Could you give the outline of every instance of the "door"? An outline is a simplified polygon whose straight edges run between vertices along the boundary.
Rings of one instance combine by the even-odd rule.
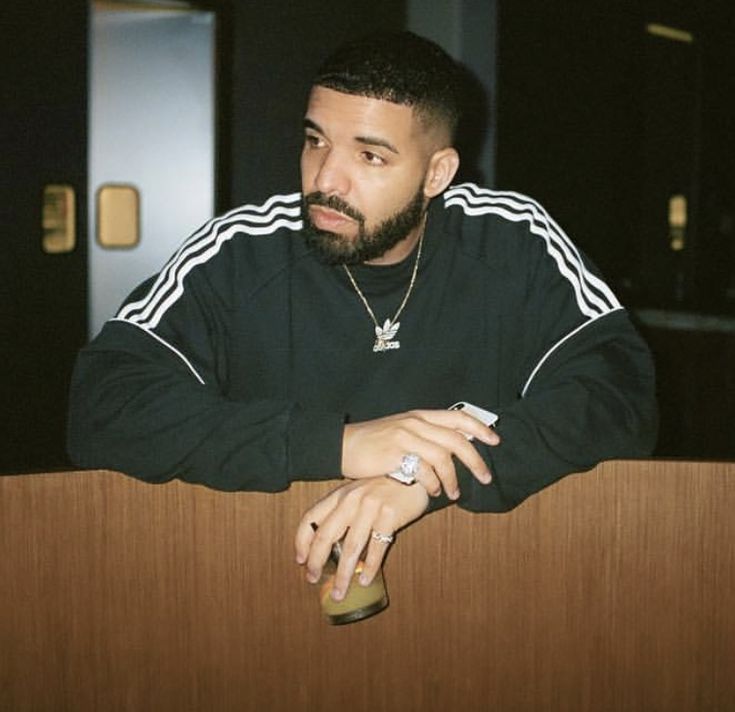
[[[183,4],[168,5],[96,2],[92,4],[89,148],[89,334],[93,337],[135,285],[158,270],[180,242],[214,212],[215,130],[215,13]]]

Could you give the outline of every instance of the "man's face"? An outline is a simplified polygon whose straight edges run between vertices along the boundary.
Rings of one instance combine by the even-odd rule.
[[[312,90],[305,118],[305,140],[301,158],[301,168],[306,238],[325,262],[351,264],[373,260],[388,262],[400,259],[400,249],[393,249],[407,237],[416,239],[426,204],[423,186],[431,151],[426,133],[411,108],[381,100],[342,93],[317,85]]]

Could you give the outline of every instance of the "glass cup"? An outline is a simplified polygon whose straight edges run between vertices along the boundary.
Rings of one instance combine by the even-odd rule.
[[[322,611],[327,621],[333,625],[340,625],[359,621],[378,613],[388,606],[388,597],[381,568],[368,586],[364,586],[359,583],[358,579],[364,565],[362,560],[358,563],[345,596],[341,601],[336,601],[331,597],[335,576],[341,553],[341,543],[337,542],[333,544],[329,559],[324,566],[320,582],[320,602]]]

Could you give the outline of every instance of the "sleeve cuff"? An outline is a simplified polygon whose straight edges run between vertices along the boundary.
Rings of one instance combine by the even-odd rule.
[[[288,456],[289,460],[289,480],[327,480],[341,477],[342,443],[345,414],[304,409],[297,406],[291,414],[289,426]]]

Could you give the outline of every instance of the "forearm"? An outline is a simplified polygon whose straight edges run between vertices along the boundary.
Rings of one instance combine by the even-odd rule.
[[[211,386],[199,383],[174,364],[165,366],[142,355],[89,349],[80,355],[72,384],[68,439],[70,455],[79,466],[115,469],[151,482],[167,481],[175,477],[224,490],[279,491],[295,479],[328,479],[340,476],[341,442],[344,416],[338,413],[307,411],[295,403],[283,400],[236,401],[228,399]]]
[[[606,334],[601,324],[597,333],[593,329],[545,366],[524,396],[498,408],[500,418],[496,428],[501,437],[500,445],[491,449],[478,444],[478,451],[485,459],[493,475],[493,482],[488,487],[480,486],[464,472],[458,472],[462,494],[458,503],[461,507],[474,511],[506,511],[516,506],[530,495],[551,484],[566,474],[587,470],[603,460],[622,457],[645,457],[652,453],[657,433],[657,412],[655,400],[655,380],[652,362],[646,346],[631,328]]]

